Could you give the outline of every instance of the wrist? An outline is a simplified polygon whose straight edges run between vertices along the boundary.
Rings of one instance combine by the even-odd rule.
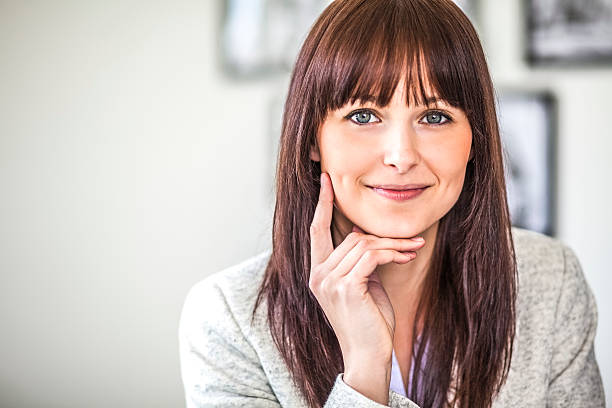
[[[379,361],[376,365],[360,364],[360,366],[345,367],[345,371],[343,375],[343,381],[349,386],[366,397],[383,405],[388,405],[388,397],[391,373],[391,364],[381,364]]]

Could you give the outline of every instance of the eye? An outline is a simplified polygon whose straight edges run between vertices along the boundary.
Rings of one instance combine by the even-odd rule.
[[[425,119],[427,124],[434,125],[440,125],[449,122],[453,121],[452,120],[449,115],[446,114],[440,111],[430,111],[422,118]]]
[[[355,111],[346,116],[346,118],[351,120],[355,123],[361,125],[372,123],[381,122],[377,117],[372,111],[368,110],[358,110],[360,111]]]

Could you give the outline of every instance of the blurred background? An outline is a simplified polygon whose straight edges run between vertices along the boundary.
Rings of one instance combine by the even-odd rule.
[[[0,372],[0,407],[184,407],[178,359],[177,327],[184,298],[190,286],[207,276],[270,247],[276,147],[291,66],[308,27],[329,1],[234,0],[122,1],[0,1]],[[598,303],[599,319],[595,349],[609,401],[612,391],[612,281],[610,277],[612,142],[612,2],[608,0],[461,1],[482,38],[498,94],[513,223],[559,238],[575,250]]]

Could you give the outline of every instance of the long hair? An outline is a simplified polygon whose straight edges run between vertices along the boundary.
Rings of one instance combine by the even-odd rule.
[[[485,57],[477,34],[468,19],[451,0],[336,0],[328,6],[313,25],[297,57],[284,109],[276,176],[276,202],[274,214],[272,251],[256,301],[253,315],[264,299],[267,304],[267,317],[273,339],[305,401],[312,407],[323,406],[338,374],[344,371],[341,349],[334,332],[327,322],[323,311],[309,288],[310,258],[310,226],[318,199],[321,173],[320,163],[311,160],[309,153],[327,113],[347,103],[373,96],[378,106],[387,106],[402,75],[406,75],[407,103],[423,103],[431,90],[424,89],[424,78],[444,101],[464,110],[471,126],[473,158],[468,161],[462,192],[452,209],[440,219],[436,241],[415,321],[423,323],[420,341],[416,341],[417,329],[413,330],[414,374],[409,398],[423,407],[460,406],[474,408],[490,406],[507,378],[515,333],[517,272],[504,177],[502,151],[495,108],[495,96]],[[422,358],[427,344],[427,359]]]

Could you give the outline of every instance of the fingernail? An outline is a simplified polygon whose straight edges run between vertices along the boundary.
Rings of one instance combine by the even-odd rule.
[[[421,237],[415,237],[411,239],[414,241],[418,242],[422,242],[425,240]]]

